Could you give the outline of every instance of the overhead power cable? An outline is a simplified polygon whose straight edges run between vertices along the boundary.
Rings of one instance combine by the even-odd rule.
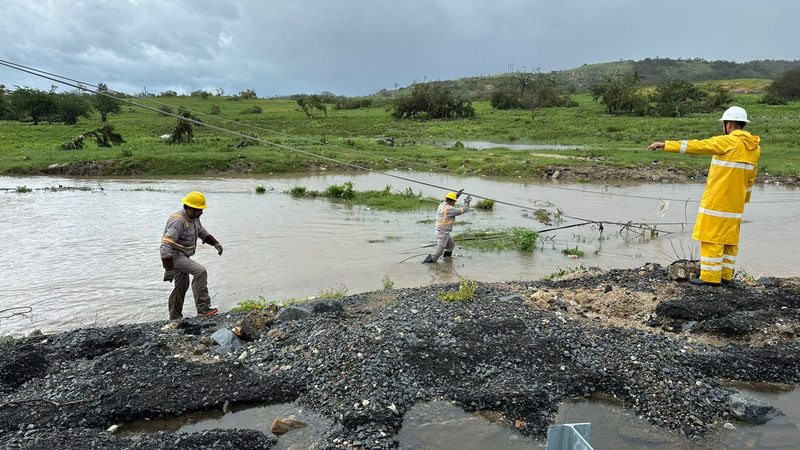
[[[219,122],[232,124],[238,126],[269,133],[337,149],[348,152],[383,158],[386,162],[400,163],[430,169],[429,163],[412,161],[380,155],[367,151],[325,142],[321,143],[317,140],[303,136],[290,134],[256,125],[236,121],[197,111],[190,111],[195,115],[209,118]],[[590,194],[663,201],[671,201],[689,203],[700,203],[700,201],[686,198],[674,198],[658,196],[649,196],[603,191],[598,191],[553,185],[536,185],[541,188]],[[38,72],[37,76],[46,75],[73,82],[83,86],[89,86],[99,89],[99,85],[84,81],[56,74],[24,65],[0,59],[0,62],[7,66],[30,73]],[[769,204],[798,203],[800,200],[775,200],[773,201],[764,201],[750,202],[750,204]],[[152,98],[139,96],[132,97],[163,106],[176,106]],[[435,171],[464,175],[463,173],[447,168],[438,167]],[[107,88],[107,93],[112,93],[125,97],[129,97],[125,93]],[[120,100],[119,97],[108,95],[110,97]],[[93,90],[86,90],[90,92],[99,93]]]
[[[259,137],[245,134],[240,132],[173,113],[160,110],[151,106],[137,103],[126,98],[113,96],[104,90],[90,89],[83,84],[68,78],[24,66],[8,61],[0,59],[1,65],[80,90],[108,97],[138,107],[156,112],[160,114],[177,118],[196,125],[269,145],[289,151],[305,155],[310,157],[335,163],[347,167],[379,174],[408,182],[444,190],[453,191],[458,190],[452,188],[374,169],[356,164],[343,161],[297,148],[269,141]],[[598,220],[563,214],[560,216],[592,224],[611,224],[626,227],[636,226],[685,225],[685,222],[622,222],[611,220]],[[495,199],[464,191],[464,194],[480,199],[492,200],[496,203],[518,208],[523,210],[530,211],[535,209],[529,206]]]

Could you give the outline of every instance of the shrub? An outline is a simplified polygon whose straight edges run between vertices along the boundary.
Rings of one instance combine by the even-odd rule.
[[[178,95],[176,91],[172,90],[166,90],[168,91],[164,91],[159,94],[160,97],[175,97]]]
[[[490,97],[490,103],[493,108],[501,110],[514,109],[520,109],[524,106],[522,102],[510,89],[500,89],[493,92]]]
[[[633,74],[623,75],[619,74],[605,75],[601,81],[591,86],[590,91],[594,100],[599,101],[605,105],[608,114],[642,116],[647,114],[648,104],[646,97],[638,92],[638,83],[640,79],[638,73],[634,72]]]
[[[334,105],[334,109],[339,110],[350,110],[362,108],[368,108],[372,106],[373,100],[369,98],[346,98],[342,97],[336,99]]]
[[[417,83],[413,85],[411,95],[397,98],[394,104],[393,117],[400,119],[433,119],[470,118],[475,116],[475,111],[470,101],[456,99],[451,92],[444,84],[435,82]]]
[[[262,109],[261,107],[256,105],[248,108],[246,108],[240,111],[240,114],[258,114],[262,113]]]
[[[784,105],[788,104],[788,100],[780,97],[774,93],[768,91],[759,99],[759,103],[763,104],[772,105]]]
[[[248,90],[241,91],[239,92],[238,97],[242,99],[257,99],[257,95],[255,91],[251,89],[246,89]]]
[[[16,192],[19,193],[27,193],[32,192],[32,189],[27,187],[28,186],[17,186],[16,188]]]
[[[165,117],[170,115],[170,114],[174,113],[174,108],[168,105],[163,105],[158,108],[160,112],[159,111],[159,116]]]
[[[790,101],[793,100],[800,100],[800,66],[798,66],[785,72],[769,86],[767,92],[777,98]]]
[[[204,90],[198,90],[191,92],[190,96],[195,97],[199,97],[203,99],[207,99],[212,95],[211,93]]]
[[[209,114],[214,115],[218,115],[221,113],[221,109],[219,105],[215,104],[212,104],[210,107]]]
[[[262,185],[260,185],[255,187],[255,192],[258,194],[264,194],[266,191],[266,187]]]
[[[295,95],[293,98],[297,104],[309,119],[313,117],[315,110],[321,111],[327,116],[327,108],[323,102],[321,97],[317,95]]]

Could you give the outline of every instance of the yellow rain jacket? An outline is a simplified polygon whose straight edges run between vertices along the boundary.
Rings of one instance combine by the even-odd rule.
[[[751,190],[756,178],[757,164],[761,153],[760,138],[743,130],[735,130],[729,134],[717,136],[703,140],[666,141],[664,151],[668,152],[707,155],[713,155],[705,188],[693,232],[693,239],[705,242],[729,245],[738,245],[740,226],[745,203],[750,201]]]

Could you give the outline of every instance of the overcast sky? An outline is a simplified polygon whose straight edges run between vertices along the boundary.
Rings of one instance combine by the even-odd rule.
[[[0,58],[93,83],[103,81],[112,89],[133,93],[172,89],[181,93],[222,88],[229,94],[252,88],[262,97],[328,90],[338,94],[358,95],[426,79],[433,80],[507,72],[513,63],[513,69],[559,70],[590,63],[651,57],[722,59],[742,62],[755,59],[800,59],[799,0],[725,1],[683,0],[480,0],[251,0],[229,1],[195,0],[91,0],[79,1],[3,0],[0,6]],[[48,88],[52,83],[0,66],[0,83]]]

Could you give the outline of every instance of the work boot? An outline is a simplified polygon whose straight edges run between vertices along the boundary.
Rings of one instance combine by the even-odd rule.
[[[424,264],[427,263],[433,263],[434,261],[431,255],[427,255],[425,259],[424,259],[422,263]]]
[[[690,284],[697,286],[708,286],[717,287],[721,285],[721,283],[714,283],[705,281],[699,278],[694,278],[689,280]]]
[[[206,307],[198,311],[198,317],[210,317],[217,314],[220,311],[216,308],[214,308]]]
[[[443,257],[449,258],[452,257],[452,251],[445,251],[443,255]]]

